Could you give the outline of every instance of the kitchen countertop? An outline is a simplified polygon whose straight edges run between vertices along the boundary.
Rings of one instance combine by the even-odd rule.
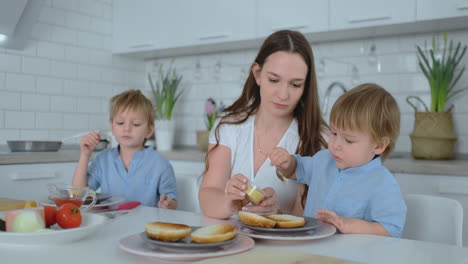
[[[468,155],[464,154],[460,155],[454,160],[417,160],[412,158],[410,153],[392,153],[388,159],[383,163],[392,173],[419,174],[425,174],[459,176],[468,176]],[[79,160],[80,151],[78,145],[65,145],[57,152],[10,152],[9,148],[5,145],[0,145],[0,165],[19,164],[44,163],[65,162],[75,162]],[[168,160],[181,161],[204,162],[205,158],[205,153],[194,147],[182,147],[166,152],[161,152]]]

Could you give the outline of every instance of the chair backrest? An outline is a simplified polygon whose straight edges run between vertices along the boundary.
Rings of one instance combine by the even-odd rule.
[[[450,244],[462,247],[462,235],[463,213],[463,209],[460,203],[456,200],[438,196],[423,195],[417,194],[407,194],[405,197],[407,208],[407,214],[405,227],[402,236],[403,238]]]
[[[198,193],[197,176],[191,175],[183,175],[179,174],[176,178],[177,189],[178,193],[178,203],[177,210],[189,211],[194,212],[200,212],[199,202],[198,197]]]

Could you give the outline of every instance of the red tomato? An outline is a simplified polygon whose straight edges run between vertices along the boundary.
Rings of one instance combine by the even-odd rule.
[[[53,206],[44,206],[44,213],[46,225],[46,227],[49,227],[55,224],[56,224],[56,217],[57,209]]]
[[[62,205],[57,212],[56,217],[57,224],[62,228],[64,229],[75,228],[80,226],[82,222],[82,218],[79,207],[73,204],[68,203],[63,205]]]

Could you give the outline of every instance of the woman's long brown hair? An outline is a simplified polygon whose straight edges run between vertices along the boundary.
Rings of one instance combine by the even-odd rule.
[[[299,54],[302,57],[308,68],[305,84],[305,89],[294,111],[294,115],[298,123],[299,143],[295,153],[305,156],[310,156],[322,149],[327,147],[327,143],[321,134],[328,130],[328,127],[321,116],[313,55],[311,46],[302,34],[295,31],[284,30],[273,33],[265,40],[254,62],[262,68],[268,56],[274,53],[280,51]],[[219,143],[219,128],[224,124],[241,124],[258,111],[261,102],[260,93],[260,88],[257,84],[251,70],[244,86],[241,96],[230,106],[225,109],[219,123],[215,129],[216,145],[206,154],[205,161],[206,166],[205,172],[209,169],[208,157],[212,151],[218,147]],[[303,208],[304,206],[308,188],[307,185],[301,200]]]

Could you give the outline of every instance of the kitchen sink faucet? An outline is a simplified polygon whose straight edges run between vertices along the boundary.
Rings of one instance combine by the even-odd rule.
[[[324,103],[322,107],[322,115],[324,115],[324,117],[327,113],[327,109],[330,96],[332,90],[336,87],[340,88],[342,91],[342,93],[346,93],[347,91],[347,90],[344,84],[340,82],[336,81],[330,84],[326,90],[324,98]]]

